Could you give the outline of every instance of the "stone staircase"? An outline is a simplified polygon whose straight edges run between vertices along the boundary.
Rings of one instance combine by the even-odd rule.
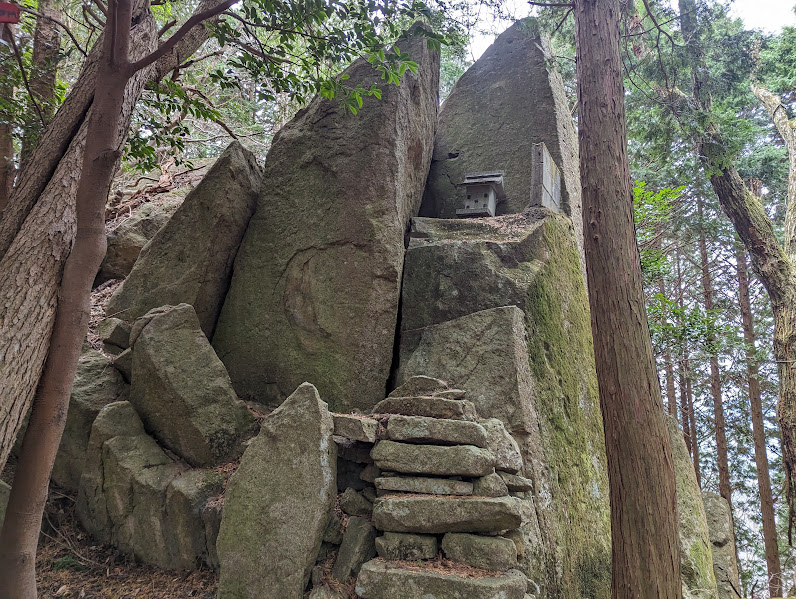
[[[377,536],[374,541],[377,557],[357,567],[356,594],[363,599],[524,599],[528,580],[516,567],[525,545],[518,530],[522,522],[521,500],[511,494],[530,490],[532,482],[519,475],[522,465],[518,447],[499,419],[480,420],[472,403],[465,399],[465,391],[450,388],[442,381],[428,377],[414,377],[373,408],[373,418],[380,426],[369,425],[367,418],[340,415],[335,417],[335,433],[349,433],[359,445],[373,440],[370,466],[377,495],[373,503],[371,522]],[[344,551],[346,531],[337,559],[338,563],[348,551]]]

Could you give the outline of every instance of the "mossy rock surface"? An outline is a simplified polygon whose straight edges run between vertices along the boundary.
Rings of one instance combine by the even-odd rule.
[[[438,377],[465,391],[481,417],[500,419],[519,445],[525,469],[519,473],[533,482],[533,492],[526,496],[524,532],[528,547],[519,567],[540,586],[542,597],[610,597],[610,517],[603,431],[594,361],[588,303],[571,221],[542,209],[529,209],[525,213],[494,218],[458,220],[417,218],[413,220],[404,278],[398,383],[420,374]]]
[[[685,443],[682,431],[674,418],[668,415],[664,415],[671,443],[675,471],[681,557],[681,572],[684,598],[689,599],[709,599],[717,597],[717,585],[713,567],[713,558],[707,518],[701,492],[690,456]]]

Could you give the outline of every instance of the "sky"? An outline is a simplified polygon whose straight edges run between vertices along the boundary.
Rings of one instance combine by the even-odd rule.
[[[792,0],[733,0],[731,11],[732,16],[741,17],[748,28],[754,29],[758,28],[770,33],[776,33],[784,26],[796,26],[796,14],[793,9],[796,2]],[[478,58],[494,40],[494,35],[477,35],[472,39],[470,50],[471,54],[470,59],[474,60]],[[526,16],[529,12],[527,5],[521,0],[509,0],[507,4],[514,5],[514,13],[519,17]],[[494,26],[498,29],[508,27],[508,22],[505,26],[499,25]],[[676,9],[677,0],[671,0]]]

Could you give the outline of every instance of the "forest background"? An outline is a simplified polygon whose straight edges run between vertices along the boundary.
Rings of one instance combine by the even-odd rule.
[[[642,0],[623,4],[622,42],[631,173],[635,181],[634,202],[651,332],[666,409],[680,420],[703,489],[719,492],[732,501],[744,597],[764,597],[776,591],[780,576],[789,589],[796,561],[789,539],[785,478],[776,409],[779,380],[772,347],[773,317],[768,294],[747,265],[748,259],[710,184],[710,174],[695,150],[693,114],[681,107],[690,99],[673,97],[672,89],[690,93],[691,77],[678,16],[684,7],[695,15],[712,99],[712,122],[722,133],[725,156],[730,156],[748,188],[759,197],[783,244],[789,189],[788,142],[772,117],[784,115],[792,131],[796,114],[796,27],[779,25],[766,30],[750,30],[729,5],[710,1],[672,3]],[[350,90],[333,75],[357,55],[369,53],[368,30],[357,31],[358,44],[330,44],[306,35],[286,37],[283,29],[253,26],[244,19],[228,19],[214,24],[212,40],[165,78],[147,84],[135,108],[121,166],[111,198],[128,182],[192,170],[194,164],[217,155],[234,137],[263,157],[275,132],[315,93],[336,97],[355,113],[362,96],[377,90]],[[105,18],[103,1],[33,0],[24,2],[20,25],[4,29],[0,47],[0,206],[4,205],[44,127],[77,81],[88,50],[100,35]],[[461,0],[424,6],[421,13],[439,31],[442,48],[441,100],[497,31],[533,11],[554,39],[558,66],[568,87],[573,118],[577,124],[573,23],[568,7],[531,7],[529,3]],[[196,7],[191,2],[152,2],[160,36],[187,19]],[[395,68],[383,66],[387,85],[413,65],[399,59]],[[405,14],[380,32],[388,38],[409,22],[410,5]],[[272,3],[284,11],[289,3]]]

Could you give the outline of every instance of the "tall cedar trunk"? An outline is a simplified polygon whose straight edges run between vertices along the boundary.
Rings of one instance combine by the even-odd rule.
[[[60,19],[61,13],[55,4],[54,0],[39,0],[37,9],[44,17],[37,17],[33,46],[32,67],[29,74],[30,86],[33,97],[42,115],[48,122],[54,111],[55,88],[57,68],[60,46],[60,34],[56,25],[49,17]],[[37,113],[24,126],[20,156],[20,169],[25,170],[27,160],[36,144],[44,127]]]
[[[760,384],[758,378],[758,366],[754,350],[756,340],[750,299],[746,257],[744,249],[738,245],[736,249],[737,274],[739,285],[739,300],[744,338],[746,348],[747,374],[758,486],[761,503],[761,512],[770,597],[781,597],[783,593],[783,585],[775,518],[775,513],[769,471]]]
[[[38,387],[0,537],[0,596],[15,599],[36,599],[35,559],[42,514],[46,500],[50,473],[62,434],[68,408],[69,396],[89,319],[91,286],[105,253],[106,245],[104,222],[105,203],[120,152],[120,122],[126,99],[126,84],[130,77],[128,58],[132,0],[110,0],[102,58],[98,72],[98,86],[87,127],[85,147],[76,197],[76,232],[73,246],[65,263],[50,347],[45,368]]]
[[[8,113],[0,112],[0,213],[4,210],[8,203],[11,192],[13,188],[16,171],[14,158],[13,129],[14,125]],[[8,43],[13,34],[10,24],[0,24],[0,38],[5,43],[0,45],[0,61],[6,65],[12,65],[14,60]],[[0,98],[12,98],[14,90],[9,77],[0,86]]]
[[[792,545],[792,529],[796,521],[796,329],[796,279],[792,261],[794,257],[792,242],[796,225],[796,173],[796,157],[791,155],[796,149],[789,147],[790,165],[788,206],[785,225],[785,249],[778,242],[772,224],[759,200],[746,189],[737,170],[725,153],[725,146],[720,132],[715,125],[709,125],[696,139],[697,150],[709,173],[712,186],[724,211],[730,219],[751,257],[752,267],[768,293],[774,317],[774,356],[778,366],[779,383],[778,414],[786,479],[786,493],[789,509],[788,537]],[[692,69],[694,106],[702,113],[709,115],[712,111],[712,102],[703,80],[708,74],[696,24],[697,13],[694,0],[680,0],[680,20]]]
[[[713,401],[715,430],[717,453],[717,464],[719,476],[719,491],[721,496],[727,500],[732,514],[731,486],[729,472],[726,427],[721,389],[720,375],[715,333],[711,326],[707,340],[710,352],[711,393]],[[712,282],[710,272],[706,238],[704,230],[704,219],[702,198],[698,198],[697,202],[700,231],[699,242],[701,265],[701,279],[703,291],[705,311],[709,313],[714,309]]]
[[[677,303],[679,310],[678,323],[681,334],[678,365],[679,377],[679,384],[681,415],[681,424],[684,438],[689,455],[693,456],[691,416],[692,414],[689,409],[688,384],[687,382],[690,376],[688,371],[689,365],[689,355],[686,337],[682,333],[684,326],[683,307],[684,309],[684,296],[680,255],[678,250],[676,254],[677,283],[678,287]]]
[[[794,503],[796,499],[796,329],[796,280],[791,260],[777,241],[772,224],[759,200],[746,189],[736,169],[731,165],[720,169],[715,167],[711,180],[723,209],[733,223],[751,258],[753,269],[764,286],[770,298],[774,320],[774,337],[773,350],[779,377],[778,416],[786,478],[786,491],[789,508],[789,542],[796,513]]]
[[[618,0],[575,0],[574,7],[576,31],[581,181],[583,191],[584,231],[592,327],[608,464],[611,509],[613,597],[653,599],[681,597],[680,557],[674,471],[670,443],[665,426],[644,301],[639,254],[635,238],[626,142],[626,127],[619,46],[620,5]]]
[[[689,430],[688,435],[691,441],[691,451],[693,464],[697,482],[701,489],[701,478],[700,455],[693,396],[692,383],[692,375],[690,367],[690,360],[686,357],[684,361],[686,401],[687,406]]]
[[[667,410],[670,415],[676,418],[677,414],[677,400],[675,390],[674,372],[673,368],[671,348],[667,340],[663,356],[666,381]],[[666,286],[663,276],[658,279],[658,293],[664,298],[666,298]],[[662,252],[662,234],[660,225],[656,226],[657,240],[657,250]],[[665,316],[661,316],[660,326],[666,325]]]
[[[46,129],[12,195],[11,203],[0,221],[0,354],[5,357],[0,362],[0,469],[4,466],[32,400],[48,351],[62,269],[74,238],[74,202],[86,138],[85,117],[92,105],[101,49],[95,46],[70,94]],[[174,49],[151,66],[135,74],[129,84],[119,125],[117,150],[121,148],[126,138],[133,109],[147,81],[160,79],[188,58],[208,37],[207,28],[200,24],[179,41]],[[137,16],[130,35],[134,41],[131,58],[139,58],[153,48],[156,42],[156,27],[151,15]],[[223,0],[204,0],[196,9],[195,15],[221,5]]]

